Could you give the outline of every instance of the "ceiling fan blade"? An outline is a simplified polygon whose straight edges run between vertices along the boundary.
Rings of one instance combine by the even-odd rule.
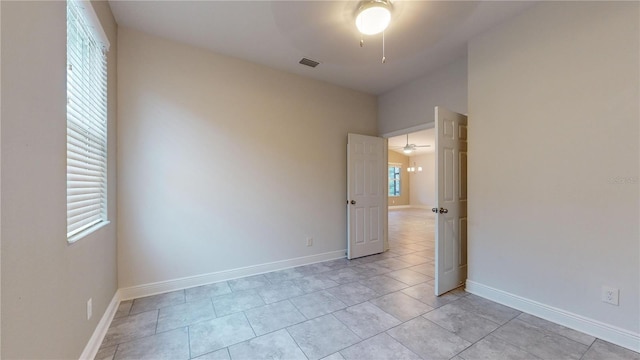
[[[414,147],[431,147],[431,145],[414,145]]]

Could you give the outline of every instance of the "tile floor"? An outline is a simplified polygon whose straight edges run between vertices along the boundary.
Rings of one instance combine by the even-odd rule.
[[[350,261],[342,259],[315,264],[122,302],[95,359],[315,359],[451,359],[460,360],[483,359],[561,359],[591,360],[640,359],[639,354],[473,295],[459,288],[438,298],[433,295],[433,215],[425,210],[404,209],[390,211],[390,250],[384,253]]]

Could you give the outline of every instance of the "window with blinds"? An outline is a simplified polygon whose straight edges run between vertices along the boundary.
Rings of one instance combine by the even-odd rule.
[[[107,223],[107,78],[106,53],[109,44],[89,2],[77,1],[67,1],[67,241],[73,242]]]
[[[396,197],[400,196],[400,185],[401,169],[400,165],[396,164],[389,164],[388,167],[389,183],[388,181],[389,188],[388,197]]]

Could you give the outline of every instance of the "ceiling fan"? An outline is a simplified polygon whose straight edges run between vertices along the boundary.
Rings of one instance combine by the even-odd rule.
[[[405,154],[410,154],[415,151],[417,150],[417,148],[425,147],[429,147],[432,145],[423,145],[409,144],[409,134],[407,134],[407,137],[406,144],[404,147],[398,146],[394,147],[397,148],[401,148]]]

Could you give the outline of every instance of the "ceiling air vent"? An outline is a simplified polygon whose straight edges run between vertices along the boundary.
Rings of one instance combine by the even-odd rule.
[[[314,68],[318,65],[319,65],[319,62],[307,58],[303,58],[298,62],[301,64]]]

